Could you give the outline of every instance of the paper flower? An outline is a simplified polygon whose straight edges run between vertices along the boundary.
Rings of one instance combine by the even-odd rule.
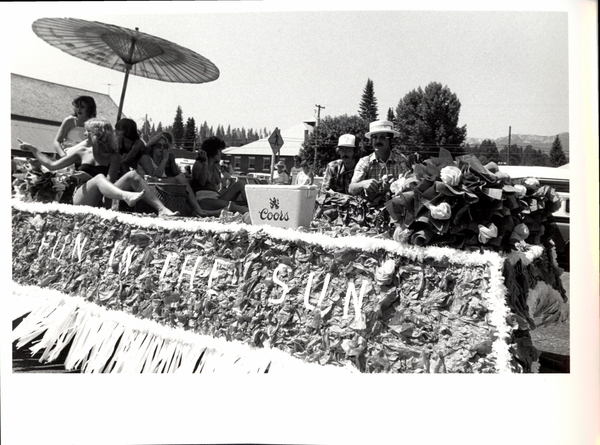
[[[406,182],[406,178],[404,177],[400,177],[390,185],[390,191],[395,195],[403,190],[403,186],[404,186]]]
[[[527,192],[527,188],[523,185],[519,184],[512,186],[516,189],[517,195],[520,198],[525,196]]]
[[[461,171],[458,167],[452,166],[447,166],[442,168],[440,172],[440,176],[442,181],[447,185],[452,186],[457,186],[460,182],[462,175]]]
[[[522,223],[516,226],[512,232],[510,237],[512,241],[521,241],[526,240],[530,233],[529,229],[526,224]]]
[[[396,268],[395,261],[391,259],[388,259],[380,266],[376,268],[375,276],[375,280],[381,285],[385,285],[389,284],[392,280],[395,269]]]
[[[527,178],[524,180],[524,184],[528,191],[530,191],[534,192],[538,190],[540,186],[540,182],[537,178],[529,177],[531,178]]]
[[[490,239],[498,237],[498,230],[495,224],[491,223],[488,227],[481,225],[478,226],[479,232],[478,239],[482,244],[486,244]]]
[[[447,202],[443,202],[438,205],[430,205],[429,208],[432,218],[438,220],[448,220],[451,216],[451,206]]]

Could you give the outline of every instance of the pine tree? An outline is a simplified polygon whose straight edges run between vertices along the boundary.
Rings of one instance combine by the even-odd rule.
[[[174,146],[177,148],[181,148],[182,143],[184,139],[185,131],[183,122],[182,109],[178,105],[172,129],[172,133],[174,141]]]
[[[567,163],[568,161],[566,156],[563,150],[561,142],[558,135],[557,135],[553,143],[549,154],[551,166],[558,167]]]
[[[394,112],[392,108],[388,108],[387,116],[387,120],[391,122],[394,122],[395,116],[394,117]]]
[[[197,134],[195,122],[194,118],[190,117],[186,123],[184,134],[183,143],[183,148],[189,151],[193,151],[196,138]]]
[[[374,95],[374,90],[373,81],[370,79],[368,79],[359,106],[358,115],[368,122],[376,121],[378,117],[378,112],[377,101]]]

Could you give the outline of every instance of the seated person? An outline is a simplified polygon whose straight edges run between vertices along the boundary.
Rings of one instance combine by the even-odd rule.
[[[290,179],[289,181],[289,176],[286,171],[286,164],[282,161],[280,161],[275,165],[276,169],[273,173],[272,184],[281,185],[289,185]]]
[[[51,160],[36,147],[21,141],[20,149],[32,152],[40,164],[52,171],[58,170],[79,163],[78,171],[74,172],[74,179],[79,183],[73,195],[73,204],[99,207],[103,204],[109,204],[104,198],[111,200],[122,200],[132,207],[138,200],[142,199],[155,208],[161,217],[174,216],[179,213],[170,210],[163,204],[137,172],[131,171],[116,180],[121,164],[121,156],[117,153],[116,141],[112,125],[104,119],[98,118],[91,118],[85,122],[85,140],[71,148],[67,155],[55,161]]]
[[[336,153],[340,156],[340,159],[328,163],[324,174],[324,178],[321,187],[321,192],[330,194],[335,193],[349,194],[349,185],[353,176],[355,167],[358,157],[358,150],[356,146],[356,139],[354,135],[349,134],[345,134],[339,137]]]
[[[161,182],[168,182],[185,185],[187,192],[187,201],[196,216],[218,216],[220,211],[206,211],[201,208],[189,183],[185,176],[180,172],[175,160],[169,140],[173,140],[167,132],[157,132],[148,142],[145,152],[139,159],[137,163],[137,172],[142,176],[150,176]]]
[[[235,212],[244,213],[248,212],[248,207],[237,203],[240,199],[247,203],[245,191],[245,184],[239,181],[235,182],[229,187],[225,189],[220,189],[221,185],[221,178],[220,163],[223,149],[225,148],[225,142],[217,137],[213,136],[204,140],[192,169],[192,181],[191,186],[203,209],[212,210],[219,210],[226,209]]]
[[[400,133],[393,129],[393,124],[389,121],[375,121],[370,123],[370,131],[364,135],[372,141],[374,152],[360,159],[355,167],[353,176],[348,188],[350,195],[363,195],[370,202],[375,203],[389,185],[393,181],[409,170],[406,164],[406,162],[392,155],[391,141],[394,136],[398,136]]]
[[[291,179],[290,182],[291,185],[296,185],[296,179],[298,175],[302,170],[301,164],[302,162],[301,156],[298,155],[294,156],[294,164],[290,172]]]
[[[136,170],[138,161],[146,147],[144,141],[139,136],[136,122],[131,119],[126,118],[122,118],[115,124],[115,133],[118,143],[119,153],[122,157],[122,164],[125,168],[121,171],[124,173],[131,169]]]
[[[65,156],[69,148],[73,147],[81,142],[85,139],[84,135],[85,131],[84,125],[86,121],[96,116],[96,110],[97,106],[93,97],[87,96],[79,96],[72,101],[72,105],[74,109],[74,113],[64,119],[58,131],[53,146],[60,157]]]
[[[314,180],[314,176],[311,171],[310,168],[309,164],[305,161],[301,163],[302,171],[298,173],[296,181],[296,185],[312,185],[312,184]]]

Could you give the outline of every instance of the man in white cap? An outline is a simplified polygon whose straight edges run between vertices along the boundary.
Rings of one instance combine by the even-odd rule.
[[[345,134],[339,137],[338,144],[336,148],[336,152],[340,157],[340,159],[328,163],[324,175],[323,182],[321,186],[321,192],[333,192],[349,194],[348,188],[353,175],[357,159],[357,154],[356,139],[354,135],[350,134]]]
[[[365,195],[368,199],[376,196],[382,190],[383,180],[385,180],[389,183],[396,179],[402,174],[408,171],[406,164],[396,159],[392,156],[391,141],[394,136],[398,136],[400,133],[393,129],[393,124],[389,121],[381,120],[370,123],[369,131],[365,136],[371,140],[374,149],[373,153],[360,159],[355,168],[353,177],[349,186],[349,192],[353,195]]]

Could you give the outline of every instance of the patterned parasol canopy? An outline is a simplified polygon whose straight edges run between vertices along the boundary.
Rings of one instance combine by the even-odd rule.
[[[97,65],[125,73],[117,120],[121,118],[123,105],[129,74],[167,82],[184,83],[203,83],[216,80],[220,74],[218,68],[209,60],[193,51],[163,39],[140,32],[137,28],[133,30],[113,25],[71,18],[42,18],[34,22],[32,27],[36,35],[51,45],[71,55]]]

